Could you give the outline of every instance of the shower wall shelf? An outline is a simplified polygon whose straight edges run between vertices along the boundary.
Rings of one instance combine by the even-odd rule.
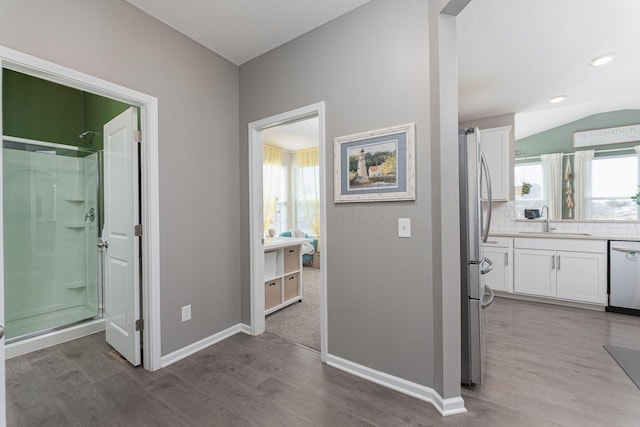
[[[76,289],[80,290],[86,288],[86,283],[82,281],[78,281],[74,282],[70,282],[64,285],[65,288],[68,289]]]

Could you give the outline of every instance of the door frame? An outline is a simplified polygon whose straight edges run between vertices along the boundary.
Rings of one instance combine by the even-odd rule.
[[[251,335],[261,335],[265,330],[264,287],[264,273],[263,216],[263,193],[262,189],[263,151],[263,130],[275,126],[316,116],[318,117],[319,156],[320,210],[320,234],[319,238],[322,243],[323,255],[320,264],[321,357],[322,362],[326,362],[326,356],[328,352],[327,337],[327,283],[326,279],[327,265],[326,200],[326,171],[325,106],[323,101],[252,122],[248,124],[249,152],[249,179],[250,277]]]
[[[141,144],[140,167],[141,178],[140,187],[141,194],[140,203],[141,216],[144,230],[140,243],[142,247],[142,293],[141,297],[144,328],[142,343],[144,368],[153,372],[161,367],[160,294],[159,214],[159,174],[158,151],[158,98],[68,68],[0,45],[0,69],[6,68],[56,83],[116,100],[138,107],[140,111]],[[3,241],[2,237],[3,219],[0,214],[0,292],[4,292]],[[0,369],[4,369],[4,354],[0,352]],[[0,307],[0,325],[4,320],[4,314]],[[0,171],[2,167],[2,150],[0,150]],[[1,400],[0,409],[4,409],[4,399]],[[0,135],[2,135],[2,124],[0,115]],[[0,86],[0,112],[2,98]],[[0,187],[2,184],[2,174],[0,173]],[[0,197],[0,212],[2,208],[2,201]]]

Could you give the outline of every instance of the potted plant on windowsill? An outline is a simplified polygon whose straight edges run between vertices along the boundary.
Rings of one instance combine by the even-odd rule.
[[[639,190],[634,196],[630,197],[637,205],[640,205],[640,187],[639,185]]]
[[[531,183],[523,182],[522,181],[521,192],[524,196],[525,195],[530,193],[532,185]]]

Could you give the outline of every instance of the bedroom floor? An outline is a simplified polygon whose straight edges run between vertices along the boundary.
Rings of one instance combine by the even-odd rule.
[[[303,294],[302,301],[291,305],[271,314],[266,317],[266,331],[274,334],[286,339],[313,349],[320,352],[320,269],[305,266],[302,273],[303,283]]]

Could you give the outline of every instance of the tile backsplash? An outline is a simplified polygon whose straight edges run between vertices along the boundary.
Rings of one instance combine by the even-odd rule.
[[[550,227],[555,228],[557,232],[576,233],[586,233],[599,236],[605,236],[615,238],[636,237],[640,236],[640,222],[607,222],[603,221],[593,222],[569,221],[558,221],[550,220]],[[544,223],[544,219],[532,220],[526,220],[516,221],[515,202],[511,201],[507,202],[495,202],[493,206],[491,232],[498,232],[543,231]]]

